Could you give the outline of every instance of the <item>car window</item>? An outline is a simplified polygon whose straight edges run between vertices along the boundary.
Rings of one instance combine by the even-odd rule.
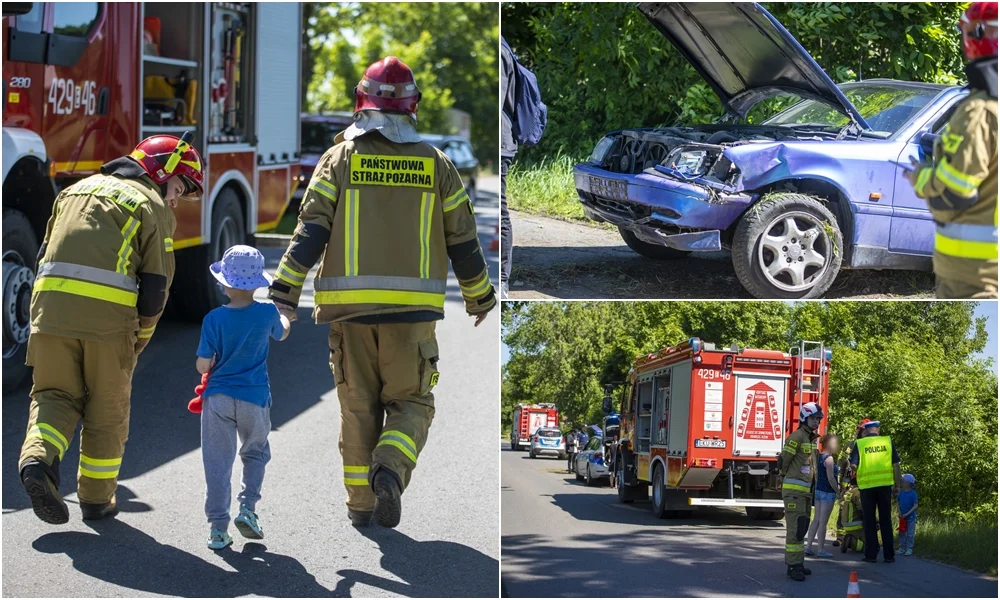
[[[601,447],[601,438],[594,437],[590,439],[586,447],[586,450],[596,450]]]
[[[22,15],[18,15],[15,19],[15,27],[17,31],[27,33],[33,33],[37,34],[41,33],[43,21],[43,3],[38,2],[33,3],[30,11]]]
[[[317,122],[302,122],[301,127],[301,152],[305,154],[322,154],[335,144],[333,142],[335,135],[347,127],[327,123]]]
[[[52,4],[54,8],[53,17],[53,33],[75,37],[87,37],[99,15],[99,5],[95,2],[56,2]]]
[[[539,428],[536,433],[539,437],[552,438],[561,438],[562,436],[561,432],[556,429],[543,429]]]
[[[864,83],[841,88],[845,95],[858,110],[874,131],[887,137],[896,132],[899,128],[924,109],[928,103],[940,93],[940,89],[877,83]],[[849,117],[839,110],[827,104],[814,100],[805,100],[763,122],[765,125],[788,126],[813,126],[839,129],[851,123]]]

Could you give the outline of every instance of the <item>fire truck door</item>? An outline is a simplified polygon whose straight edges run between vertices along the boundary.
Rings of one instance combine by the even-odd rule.
[[[15,16],[12,25],[8,26],[9,19],[4,19],[5,48],[8,53],[5,57],[3,79],[3,127],[17,127],[37,132],[41,129],[43,110],[44,86],[44,63],[47,36],[43,33],[44,17],[44,3],[33,3],[30,12]]]
[[[49,38],[45,64],[45,78],[44,117],[42,136],[58,173],[84,175],[95,172],[106,159],[104,155],[105,135],[109,120],[110,96],[110,52],[105,51],[109,46],[109,23],[108,12],[115,10],[107,4],[94,2],[56,2],[46,4],[46,26]],[[117,51],[128,52],[131,46],[126,43]],[[135,58],[124,63],[130,64]]]
[[[738,375],[734,410],[736,427],[734,432],[733,449],[737,455],[745,457],[763,456],[772,457],[779,455],[782,448],[782,435],[786,402],[786,393],[787,379],[770,375],[763,376],[747,375]]]

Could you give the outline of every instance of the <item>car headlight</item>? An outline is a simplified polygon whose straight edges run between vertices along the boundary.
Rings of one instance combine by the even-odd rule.
[[[599,165],[603,163],[604,159],[614,142],[613,138],[609,137],[603,137],[598,143],[588,160],[588,162]]]
[[[672,168],[681,173],[688,176],[694,176],[703,174],[704,169],[707,156],[707,151],[703,150],[690,150],[680,152],[675,158],[672,163]]]

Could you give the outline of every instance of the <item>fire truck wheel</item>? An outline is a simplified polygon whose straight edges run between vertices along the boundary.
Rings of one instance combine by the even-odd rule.
[[[667,507],[666,488],[665,490],[663,468],[658,463],[654,470],[652,486],[653,506],[653,512],[655,517],[661,519],[666,518],[670,516]]]
[[[5,209],[3,213],[3,266],[2,273],[3,317],[3,364],[2,391],[7,393],[17,388],[27,377],[30,369],[25,365],[26,345],[30,324],[29,306],[34,277],[34,266],[39,247],[30,222],[20,211]]]
[[[178,263],[171,296],[181,317],[188,320],[199,321],[211,310],[223,304],[226,297],[209,270],[209,265],[220,260],[226,249],[234,245],[246,243],[246,227],[239,200],[235,191],[227,187],[222,190],[216,200],[212,211],[211,242],[178,254]]]

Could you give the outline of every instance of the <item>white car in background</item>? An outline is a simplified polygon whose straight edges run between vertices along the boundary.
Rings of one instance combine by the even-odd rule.
[[[560,430],[553,428],[539,427],[531,437],[529,454],[530,458],[535,458],[540,455],[553,455],[564,461],[567,457],[564,438]]]

